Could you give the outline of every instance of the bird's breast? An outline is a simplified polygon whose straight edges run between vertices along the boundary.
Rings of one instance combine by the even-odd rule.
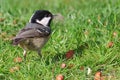
[[[50,37],[46,37],[44,38],[30,38],[25,40],[21,42],[20,41],[20,45],[23,49],[28,50],[32,50],[37,51],[41,49],[45,44],[48,40],[49,38]]]

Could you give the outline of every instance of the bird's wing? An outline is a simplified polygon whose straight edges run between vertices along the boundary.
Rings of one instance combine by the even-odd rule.
[[[39,27],[33,28],[35,27],[31,28],[33,27],[29,28],[25,28],[20,31],[14,39],[13,37],[13,44],[16,45],[21,41],[26,39],[29,38],[33,38],[38,37],[38,38],[42,37],[46,37],[50,35],[51,32],[50,27]]]

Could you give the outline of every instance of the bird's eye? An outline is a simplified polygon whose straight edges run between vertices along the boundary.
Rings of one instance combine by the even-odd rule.
[[[52,15],[50,14],[46,14],[45,17],[50,17]]]
[[[45,17],[48,17],[48,14],[46,14]]]

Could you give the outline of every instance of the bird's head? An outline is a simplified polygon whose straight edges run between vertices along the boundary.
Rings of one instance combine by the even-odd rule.
[[[46,10],[37,10],[31,17],[29,21],[30,23],[34,23],[41,24],[45,26],[50,26],[51,20],[52,22],[53,17],[52,13]]]

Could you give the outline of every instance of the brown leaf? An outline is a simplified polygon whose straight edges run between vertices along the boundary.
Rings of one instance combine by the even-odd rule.
[[[74,52],[73,50],[69,50],[66,54],[66,59],[68,59],[73,58]]]
[[[114,43],[113,42],[109,42],[107,46],[110,48],[112,47]]]
[[[80,70],[84,70],[84,66],[82,66],[81,65]]]
[[[5,19],[6,18],[0,18],[0,22],[3,22]]]
[[[113,37],[116,37],[117,36],[117,32],[113,32]]]
[[[64,64],[63,62],[61,65],[61,68],[65,68],[66,66],[65,62]]]
[[[99,71],[95,73],[94,80],[104,80],[102,77],[102,73],[103,72]]]
[[[8,70],[12,73],[19,70],[21,68],[19,66],[15,66],[9,69],[11,70]]]
[[[56,76],[56,80],[64,80],[64,76],[61,74],[60,74]]]
[[[22,58],[20,57],[16,57],[15,59],[14,57],[14,62],[18,63],[22,62]]]

